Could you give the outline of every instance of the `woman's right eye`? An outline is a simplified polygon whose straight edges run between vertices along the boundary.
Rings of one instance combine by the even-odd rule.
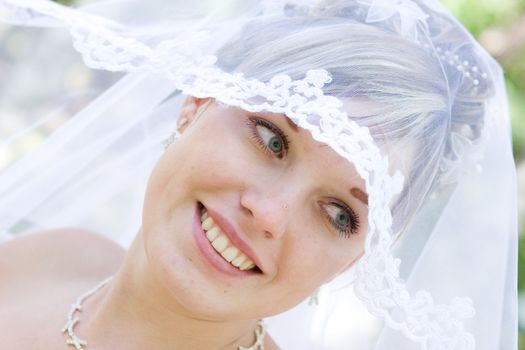
[[[349,207],[347,205],[340,202],[336,202],[332,203],[322,203],[323,209],[327,218],[331,223],[339,232],[340,237],[348,238],[352,235],[357,233],[360,227],[360,223],[358,215]]]
[[[264,119],[251,116],[248,120],[248,123],[250,127],[253,138],[262,149],[266,152],[281,159],[285,156],[289,148],[289,142],[287,136],[276,126],[270,122]]]

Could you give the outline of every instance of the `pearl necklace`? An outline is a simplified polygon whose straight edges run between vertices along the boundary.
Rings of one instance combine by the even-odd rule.
[[[74,317],[75,313],[82,311],[82,303],[89,297],[106,285],[113,277],[112,275],[101,282],[96,286],[79,297],[77,299],[71,306],[68,316],[68,320],[66,324],[62,329],[62,333],[66,333],[69,339],[66,340],[66,344],[73,346],[78,350],[85,350],[84,346],[87,346],[87,341],[78,338],[73,329],[80,319],[79,317]],[[259,320],[255,331],[256,339],[255,343],[251,346],[246,348],[247,347],[240,346],[237,350],[264,350],[264,345],[263,343],[266,330],[265,326],[262,320]]]

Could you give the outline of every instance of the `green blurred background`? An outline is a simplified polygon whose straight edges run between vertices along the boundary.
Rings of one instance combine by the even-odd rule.
[[[520,231],[518,277],[518,284],[520,296],[520,323],[519,350],[525,350],[525,221],[525,98],[525,0],[442,0],[443,4],[466,26],[488,51],[497,59],[504,68],[511,109],[511,113],[513,132],[513,148],[518,172],[519,192]],[[71,0],[55,0],[64,4],[71,4]]]
[[[525,304],[525,217],[524,208],[525,200],[524,196],[525,184],[525,0],[442,0],[443,4],[467,27],[486,49],[499,61],[505,72],[506,83],[509,95],[513,132],[513,149],[518,172],[518,180],[520,184],[519,208],[520,212],[520,232],[518,266],[518,285],[520,296],[520,330],[518,344],[519,350],[525,350],[525,321],[524,317]]]

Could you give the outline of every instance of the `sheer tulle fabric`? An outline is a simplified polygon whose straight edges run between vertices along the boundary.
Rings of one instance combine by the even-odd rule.
[[[281,112],[353,163],[368,187],[370,211],[366,253],[357,266],[320,290],[320,307],[301,305],[285,313],[268,319],[269,331],[284,349],[516,349],[516,196],[506,100],[501,69],[472,38],[436,1],[344,1],[310,2],[274,1],[265,3],[237,1],[192,4],[176,1],[154,4],[129,1],[103,1],[74,10],[44,1],[0,1],[10,13],[9,23],[34,26],[64,26],[71,33],[75,47],[88,67],[128,73],[62,124],[33,150],[0,173],[0,231],[14,234],[32,229],[68,225],[96,230],[127,246],[140,225],[143,193],[151,169],[163,150],[162,141],[171,133],[183,94],[214,98],[219,102],[252,111]],[[281,65],[277,48],[286,48],[286,38],[324,31],[350,23],[348,30],[370,27],[384,34],[387,40],[400,40],[433,67],[437,83],[415,78],[421,85],[409,87],[414,93],[387,98],[374,92],[377,87],[387,83],[370,73],[368,81],[359,81],[357,72],[374,66],[335,65],[332,55],[297,66],[291,57]],[[414,135],[396,129],[374,128],[400,103],[409,103],[414,96],[424,99],[431,93],[443,97],[433,107],[433,112],[418,118],[434,118],[426,134]],[[403,177],[383,152],[386,146],[405,152],[398,142],[409,138],[423,149],[412,165],[417,174]],[[355,116],[344,110],[345,99],[365,96],[381,104],[374,116]],[[2,147],[11,148],[47,117],[47,115],[29,120],[27,131],[2,141]],[[391,201],[399,192],[411,202]],[[340,41],[352,34],[339,31]],[[395,56],[391,57],[392,65],[402,65]]]

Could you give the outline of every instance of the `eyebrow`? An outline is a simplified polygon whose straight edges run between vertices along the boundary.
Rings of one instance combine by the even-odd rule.
[[[281,115],[282,118],[283,116],[289,126],[293,131],[297,132],[299,131],[299,127],[287,116],[285,115]],[[254,115],[259,115],[263,117],[269,117],[265,115],[265,112],[255,112]]]
[[[290,118],[286,117],[285,118],[286,120],[291,129],[295,131],[296,132],[298,131],[298,127]]]
[[[361,201],[362,202],[366,205],[368,206],[368,195],[358,188],[354,187],[355,188],[350,189],[350,194]]]

